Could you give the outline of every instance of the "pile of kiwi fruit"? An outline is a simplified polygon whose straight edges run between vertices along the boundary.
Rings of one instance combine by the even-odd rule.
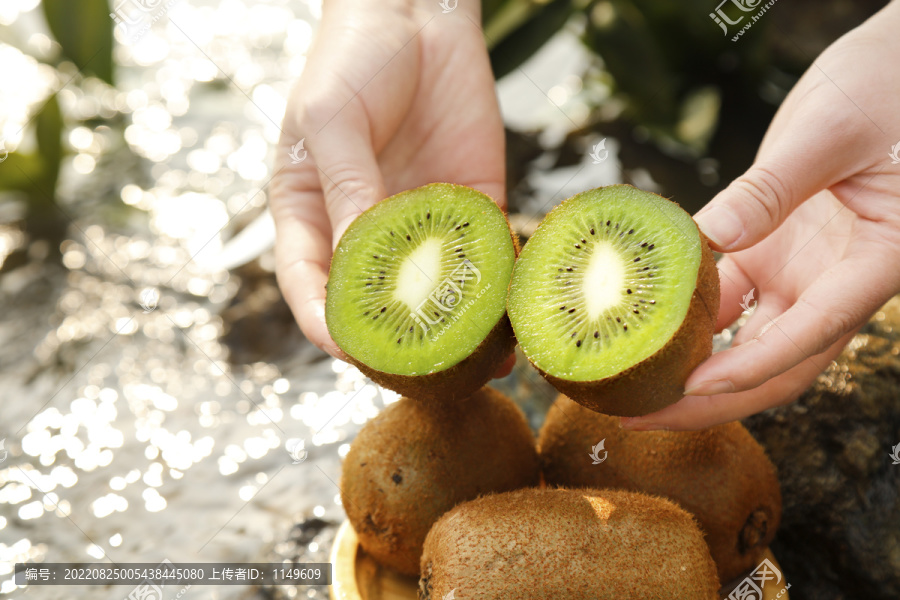
[[[732,423],[697,432],[629,432],[620,428],[617,417],[649,414],[681,399],[688,374],[710,355],[719,302],[718,276],[712,252],[690,215],[666,198],[621,184],[579,193],[549,212],[522,250],[503,212],[490,197],[470,188],[449,184],[430,184],[380,201],[354,221],[336,246],[327,287],[325,323],[347,360],[379,384],[403,395],[361,429],[343,462],[341,499],[363,550],[381,565],[418,579],[418,598],[719,598],[723,584],[741,578],[760,562],[781,520],[781,499],[777,476],[764,451],[740,424]],[[536,440],[518,405],[486,384],[511,355],[516,343],[533,366],[560,392]],[[588,454],[603,439],[608,458],[599,466]]]

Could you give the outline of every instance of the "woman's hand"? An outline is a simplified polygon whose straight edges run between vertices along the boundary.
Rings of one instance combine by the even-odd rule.
[[[876,310],[900,290],[900,164],[894,164],[889,154],[900,138],[900,73],[892,61],[900,55],[900,3],[893,3],[833,44],[811,66],[785,100],[767,132],[754,165],[694,217],[717,250],[728,253],[719,263],[722,297],[718,328],[728,327],[742,312],[741,299],[753,289],[759,305],[735,338],[734,348],[716,354],[695,370],[686,383],[686,397],[674,405],[647,416],[623,420],[623,426],[632,429],[696,429],[741,418],[794,400],[821,373]]]
[[[387,196],[431,182],[458,183],[479,189],[505,207],[505,154],[504,133],[486,48],[480,27],[479,0],[460,0],[454,11],[444,14],[439,3],[419,0],[388,0],[376,3],[363,0],[326,0],[322,20],[304,71],[289,97],[269,200],[277,231],[276,253],[278,281],[285,298],[307,339],[336,358],[344,356],[328,334],[324,318],[325,287],[332,251],[345,229],[361,212]],[[296,165],[290,155],[291,150],[302,139],[308,156]]]

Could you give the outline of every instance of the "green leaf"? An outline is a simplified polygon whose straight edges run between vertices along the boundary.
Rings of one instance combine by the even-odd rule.
[[[531,12],[523,20],[521,13],[510,17],[505,23],[502,14],[498,14],[494,21],[494,27],[485,26],[486,35],[492,30],[509,30],[507,23],[515,19],[521,19],[522,23],[501,37],[495,35],[494,39],[488,39],[491,43],[490,59],[495,78],[499,79],[519,66],[534,54],[555,34],[560,31],[575,11],[572,0],[553,0],[543,5],[531,4]]]
[[[112,55],[114,22],[110,16],[110,8],[106,0],[43,0],[42,4],[45,17],[52,33],[61,46],[63,55],[74,63],[84,74],[92,74],[113,86],[114,68]]]

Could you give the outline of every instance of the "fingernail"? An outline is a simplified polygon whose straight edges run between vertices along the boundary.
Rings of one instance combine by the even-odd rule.
[[[743,224],[735,212],[727,206],[719,204],[715,204],[708,209],[696,214],[695,220],[700,230],[717,246],[722,249],[726,249],[733,245],[742,237],[744,230]]]
[[[718,394],[733,393],[735,390],[733,383],[727,380],[710,380],[694,385],[684,391],[684,396],[709,396]]]
[[[643,421],[640,417],[624,417],[619,420],[620,428],[631,431],[658,431],[667,429],[663,426],[655,423]]]

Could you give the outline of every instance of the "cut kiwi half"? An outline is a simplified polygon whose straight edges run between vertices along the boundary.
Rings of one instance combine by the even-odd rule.
[[[546,216],[524,248],[515,267],[509,290],[508,313],[519,344],[528,359],[558,390],[594,411],[620,416],[636,416],[651,413],[681,399],[685,382],[691,371],[710,355],[719,302],[718,275],[711,249],[691,217],[674,202],[627,185],[615,185],[583,192],[563,202]]]
[[[378,384],[415,399],[467,397],[483,386],[513,350],[515,342],[506,312],[506,295],[518,247],[504,213],[491,198],[469,187],[449,184],[431,184],[392,196],[374,205],[353,222],[342,237],[333,255],[327,287],[326,322],[331,336],[351,362]]]

